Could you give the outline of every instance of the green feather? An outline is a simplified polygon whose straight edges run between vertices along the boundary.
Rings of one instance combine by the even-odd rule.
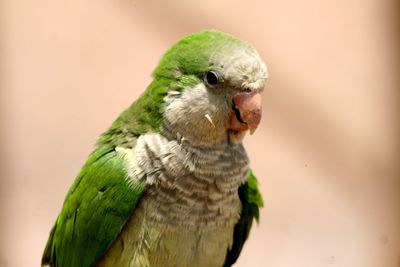
[[[189,35],[183,38],[169,49],[165,54],[152,75],[156,78],[162,77],[170,79],[174,79],[180,76],[193,75],[201,78],[204,72],[213,68],[210,59],[214,54],[221,52],[220,49],[224,50],[231,45],[249,46],[249,45],[231,35],[213,30],[207,30],[202,32]]]
[[[144,133],[153,132],[159,132],[164,112],[164,99],[169,91],[182,91],[186,89],[191,88],[202,81],[205,71],[214,69],[209,60],[219,49],[236,44],[243,46],[249,45],[227,34],[213,30],[210,30],[186,36],[174,45],[164,54],[152,75],[154,79],[144,92],[129,108],[125,110],[113,124],[108,131],[101,136],[98,143],[99,145],[111,143],[115,146],[131,147],[133,140]]]
[[[232,247],[228,249],[226,259],[223,267],[229,267],[233,265],[237,260],[240,254],[244,244],[248,237],[254,218],[258,223],[259,219],[259,208],[263,207],[263,202],[261,194],[258,188],[258,183],[256,178],[250,169],[247,180],[243,185],[239,187],[239,197],[241,201],[242,205],[241,215],[239,220],[234,229],[234,235]]]
[[[131,149],[139,136],[149,132],[159,132],[164,112],[164,99],[170,90],[180,91],[190,88],[201,82],[205,71],[212,70],[214,66],[210,65],[210,58],[221,48],[231,44],[247,45],[229,35],[215,31],[204,31],[184,38],[168,50],[153,73],[153,81],[142,95],[127,109],[122,113],[112,125],[99,139],[97,143],[97,148],[90,156],[78,175],[68,193],[61,211],[52,230],[43,255],[42,264],[48,264],[59,267],[85,267],[93,266],[104,254],[111,245],[132,213],[139,199],[145,190],[145,180],[140,180],[128,185],[124,157],[115,151],[115,147],[119,146]],[[257,183],[254,176],[250,173],[248,181],[239,190],[239,195],[243,205],[241,218],[235,229],[235,241],[227,256],[227,264],[235,262],[247,237],[253,218],[258,219],[258,207],[262,206],[262,201],[257,188]]]
[[[159,132],[160,125],[163,117],[164,98],[167,94],[167,90],[169,81],[165,79],[157,79],[152,82],[144,93],[128,108],[117,118],[109,129],[103,134],[101,136],[97,143],[97,145],[101,146],[106,144],[110,144],[114,146],[131,147],[135,144],[135,141],[139,136],[148,132]]]
[[[52,266],[86,267],[93,266],[101,257],[119,234],[125,223],[132,213],[140,197],[145,189],[145,180],[138,180],[134,183],[128,183],[128,178],[125,169],[125,161],[124,156],[115,151],[111,146],[103,146],[91,154],[87,162],[81,170],[68,193],[62,210],[58,217],[48,240],[42,259],[42,264],[48,264]]]

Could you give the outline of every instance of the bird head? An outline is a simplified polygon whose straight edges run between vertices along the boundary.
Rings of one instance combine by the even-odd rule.
[[[223,142],[231,144],[236,144],[241,142],[246,132],[253,133],[259,124],[261,117],[261,93],[268,75],[266,66],[255,49],[248,44],[230,35],[212,30],[186,36],[170,48],[162,58],[153,75],[155,79],[164,80],[167,87],[167,94],[164,99],[163,125],[169,132],[191,144],[198,146],[210,146]]]

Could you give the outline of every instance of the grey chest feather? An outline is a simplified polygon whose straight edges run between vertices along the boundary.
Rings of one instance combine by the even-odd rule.
[[[232,243],[234,225],[239,220],[241,205],[238,196],[238,187],[245,181],[248,171],[248,158],[242,145],[235,145],[221,144],[208,149],[195,148],[185,144],[179,143],[175,140],[170,141],[158,134],[149,134],[141,137],[138,141],[128,166],[131,179],[141,179],[145,177],[148,184],[148,189],[140,201],[133,214],[120,235],[98,266],[135,266],[139,267],[176,266],[199,266],[222,267],[227,250]]]

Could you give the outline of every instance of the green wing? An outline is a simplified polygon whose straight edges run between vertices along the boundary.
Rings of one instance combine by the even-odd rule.
[[[127,220],[133,211],[139,199],[145,190],[145,181],[141,180],[133,183],[129,179],[125,170],[126,163],[123,153],[116,152],[112,146],[103,146],[93,152],[81,170],[66,197],[63,208],[52,229],[42,259],[42,265],[49,265],[53,267],[88,267],[93,266],[107,250],[119,234]]]
[[[258,188],[258,183],[256,178],[250,169],[247,181],[243,185],[239,187],[239,197],[241,201],[242,205],[241,217],[234,229],[234,237],[232,247],[228,250],[225,262],[223,267],[229,267],[233,265],[238,258],[240,254],[244,244],[249,235],[250,230],[254,219],[258,222],[259,218],[259,208],[263,206],[263,202],[261,194]]]

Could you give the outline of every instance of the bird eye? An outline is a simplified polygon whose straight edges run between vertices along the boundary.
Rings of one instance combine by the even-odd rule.
[[[214,71],[208,71],[205,75],[204,80],[205,78],[206,83],[211,86],[215,86],[216,85],[220,82],[220,78],[218,74]]]

